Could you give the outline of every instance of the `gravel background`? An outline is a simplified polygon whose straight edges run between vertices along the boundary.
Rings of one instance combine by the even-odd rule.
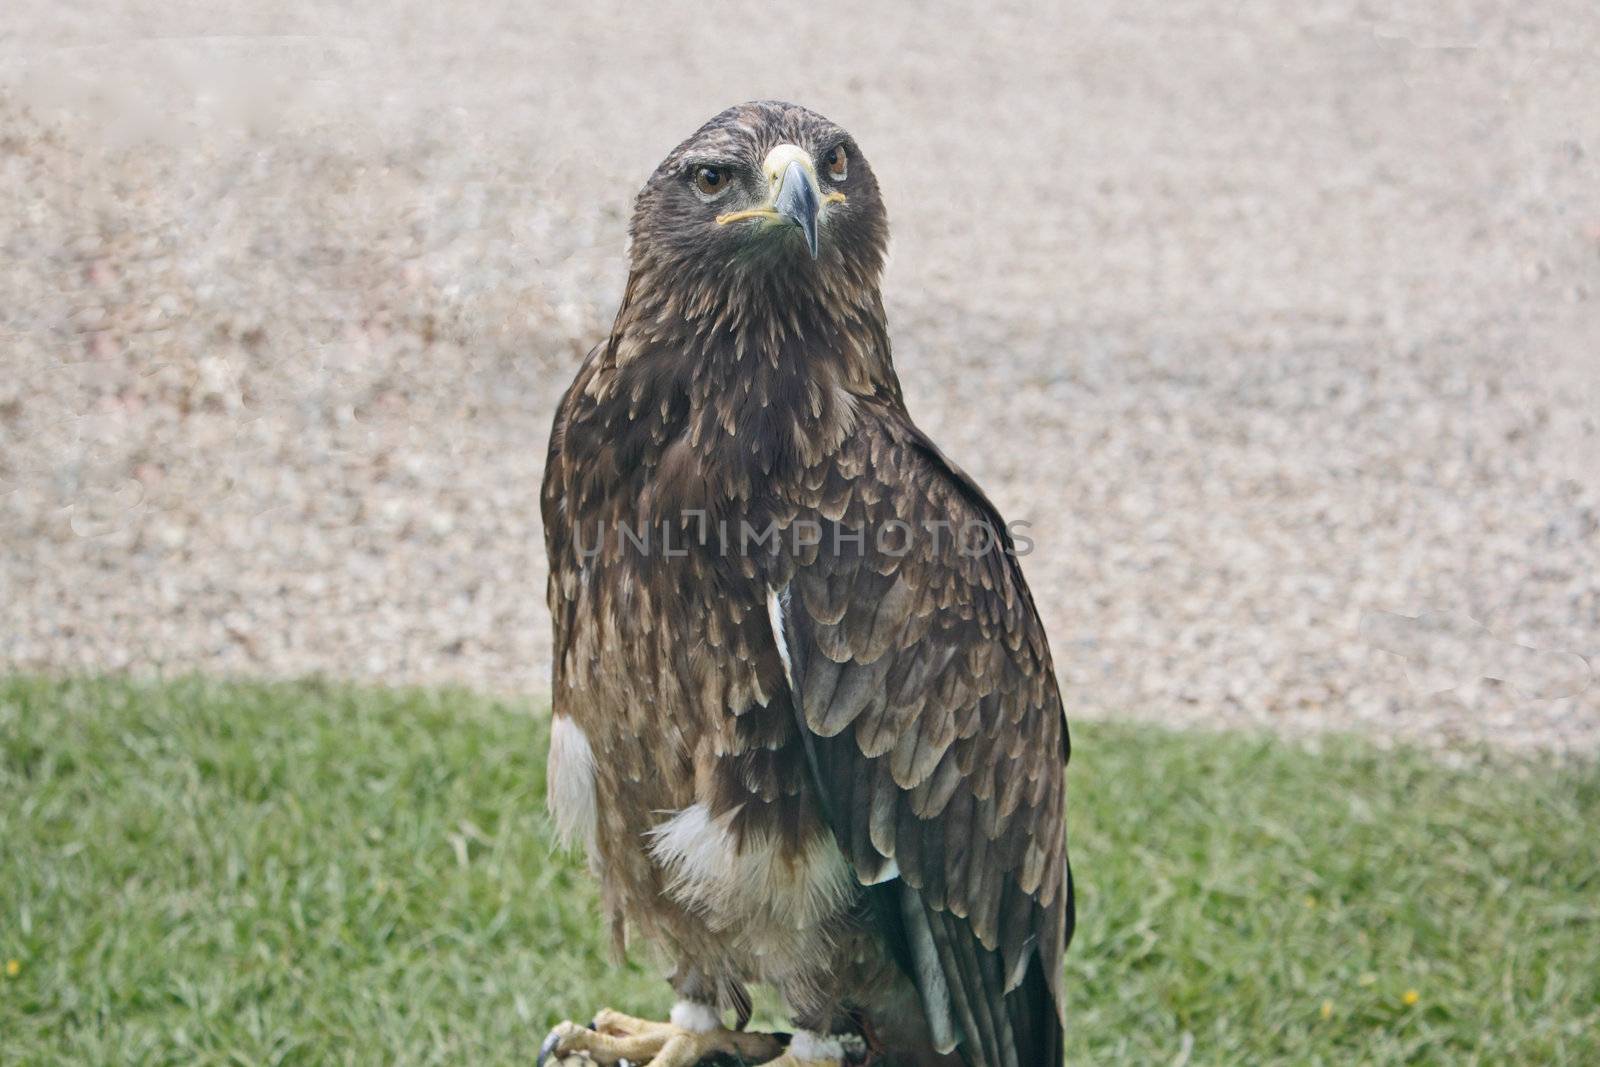
[[[1184,2],[1132,17],[1110,4],[914,13],[817,0],[772,13],[754,4],[365,4],[333,15],[310,6],[8,2],[0,45],[0,662],[19,667],[337,675],[535,694],[548,686],[549,635],[536,496],[551,409],[581,355],[608,326],[624,282],[625,216],[639,183],[670,146],[727,103],[769,95],[806,102],[853,130],[881,177],[896,235],[886,294],[912,412],[1038,541],[1025,566],[1050,629],[1072,713],[1307,732],[1331,727],[1451,746],[1481,742],[1583,753],[1600,745],[1600,455],[1600,16],[1590,3],[1354,3]]]

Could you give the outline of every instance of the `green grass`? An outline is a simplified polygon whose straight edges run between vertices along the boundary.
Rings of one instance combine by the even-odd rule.
[[[380,692],[322,685],[143,684],[0,680],[0,962],[0,1029],[0,1063],[528,1064],[547,1025],[603,1003],[660,1013],[669,999],[648,960],[611,968],[586,874],[552,848],[542,809],[544,716],[459,693]],[[1600,1063],[1600,773],[1593,767],[1523,767],[1500,761],[1454,771],[1412,752],[1383,753],[1343,740],[1311,752],[1267,740],[1093,725],[1077,727],[1069,813],[1082,916],[1069,963],[1071,1062],[1171,1064],[1192,1034],[1189,1064]]]

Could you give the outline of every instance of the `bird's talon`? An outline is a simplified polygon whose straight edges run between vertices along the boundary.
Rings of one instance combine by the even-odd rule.
[[[590,1062],[586,1054],[579,1052],[572,1054],[575,1050],[565,1048],[574,1034],[584,1032],[584,1028],[578,1026],[568,1019],[554,1026],[542,1043],[536,1061],[536,1067],[574,1067],[578,1064]]]
[[[696,1067],[712,1057],[729,1057],[735,1062],[754,1065],[769,1062],[783,1050],[783,1044],[773,1035],[725,1030],[689,1031],[669,1023],[640,1019],[607,1009],[599,1011],[588,1028],[566,1021],[556,1025],[543,1044],[535,1067],[574,1067],[594,1063],[607,1067]]]

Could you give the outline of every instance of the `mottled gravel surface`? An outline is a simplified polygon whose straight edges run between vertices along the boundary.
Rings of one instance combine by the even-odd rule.
[[[1038,542],[1024,564],[1049,627],[1072,713],[1301,733],[1332,728],[1429,743],[1594,752],[1600,743],[1600,499],[1600,15],[1590,2],[1175,2],[1132,17],[1111,2],[961,15],[815,0],[774,13],[750,4],[368,4],[329,14],[314,5],[8,2],[0,47],[0,665],[341,676],[535,694],[548,687],[549,630],[536,499],[552,406],[581,355],[610,322],[624,281],[626,211],[645,174],[676,141],[725,104],[761,96],[804,101],[853,130],[880,174],[895,231],[885,291],[912,412]]]

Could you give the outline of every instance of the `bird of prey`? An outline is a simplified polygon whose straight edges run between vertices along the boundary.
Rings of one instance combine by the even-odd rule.
[[[676,1002],[666,1022],[602,1010],[588,1027],[562,1022],[549,1034],[542,1057],[681,1067],[720,1055],[793,1067],[869,1063],[1033,1067],[1062,1063],[1062,964],[1074,917],[1063,819],[1068,733],[1047,642],[1007,528],[983,492],[910,420],[893,364],[880,284],[889,229],[877,182],[856,140],[825,117],[793,104],[754,101],[719,113],[669,154],[639,193],[631,223],[630,274],[612,332],[582,363],[555,416],[542,495],[555,643],[549,802],[558,831],[586,850],[618,953],[636,935],[664,953]],[[747,1031],[753,984],[774,987],[792,1016],[792,1037]],[[948,159],[951,181],[972,180]]]

